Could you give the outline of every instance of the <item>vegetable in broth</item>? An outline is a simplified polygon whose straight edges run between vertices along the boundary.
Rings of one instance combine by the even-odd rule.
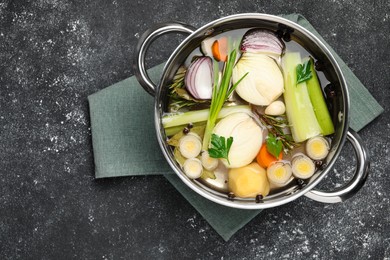
[[[178,70],[170,86],[168,109],[161,120],[174,156],[188,178],[197,179],[206,185],[219,191],[218,187],[214,187],[207,180],[221,178],[225,180],[227,189],[226,194],[228,199],[239,198],[253,198],[257,203],[274,193],[311,178],[316,173],[317,167],[328,155],[334,127],[314,64],[314,58],[298,48],[299,44],[289,37],[279,37],[276,32],[261,28],[250,28],[226,32],[204,39],[198,47],[200,51],[194,51]],[[239,47],[232,43],[241,41]]]

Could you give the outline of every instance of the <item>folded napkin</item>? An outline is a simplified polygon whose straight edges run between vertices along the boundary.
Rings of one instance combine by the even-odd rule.
[[[205,199],[188,188],[173,172],[164,158],[157,142],[154,124],[154,99],[146,93],[133,76],[89,96],[90,116],[94,157],[95,167],[95,177],[100,178],[136,175],[152,175],[163,174],[221,236],[226,241],[237,231],[258,214],[262,210],[246,210],[234,209],[219,205]],[[380,114],[383,110],[362,84],[334,51],[327,45],[337,59],[346,78],[350,92],[351,104],[351,120],[350,125],[356,132],[362,128]],[[312,32],[321,39],[321,37],[304,17],[298,14],[282,15],[281,16],[298,23]],[[154,82],[159,82],[164,63],[147,71]]]

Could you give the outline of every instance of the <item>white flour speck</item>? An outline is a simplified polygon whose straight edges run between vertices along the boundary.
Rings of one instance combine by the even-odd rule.
[[[86,120],[84,114],[84,112],[79,109],[76,109],[66,114],[65,116],[68,121],[76,122],[81,124],[86,125]]]
[[[163,253],[166,249],[162,246],[160,245],[158,249],[160,253]]]

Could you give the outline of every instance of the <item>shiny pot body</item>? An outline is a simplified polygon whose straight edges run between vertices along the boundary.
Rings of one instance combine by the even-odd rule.
[[[315,200],[328,203],[340,202],[354,195],[363,185],[368,175],[369,161],[367,153],[358,135],[350,129],[348,120],[349,110],[349,98],[347,85],[344,77],[336,60],[324,44],[313,34],[299,25],[286,19],[271,15],[250,13],[229,16],[214,21],[196,30],[190,26],[180,23],[166,23],[156,25],[143,34],[136,49],[134,64],[135,73],[141,85],[147,92],[155,97],[155,106],[154,113],[156,132],[159,144],[166,159],[174,171],[188,187],[209,200],[230,207],[246,209],[258,209],[274,207],[290,202],[303,195]],[[281,30],[288,33],[291,39],[303,46],[315,59],[320,60],[326,69],[323,71],[326,78],[332,85],[332,113],[336,130],[334,135],[329,153],[322,167],[307,181],[306,185],[291,185],[287,188],[272,194],[262,199],[260,203],[254,199],[229,198],[227,193],[219,192],[203,182],[190,179],[184,174],[180,166],[176,161],[171,148],[167,145],[165,132],[162,123],[162,117],[167,108],[168,102],[168,87],[179,67],[186,59],[200,44],[205,38],[214,36],[226,31],[245,28],[255,28],[253,27],[269,29],[274,31]],[[161,35],[170,32],[178,32],[190,34],[186,39],[177,47],[168,60],[165,66],[159,83],[155,85],[150,79],[147,74],[144,63],[146,51],[152,42]],[[357,160],[357,164],[354,176],[345,186],[331,192],[315,190],[315,186],[330,172],[346,140],[350,141],[354,149]]]

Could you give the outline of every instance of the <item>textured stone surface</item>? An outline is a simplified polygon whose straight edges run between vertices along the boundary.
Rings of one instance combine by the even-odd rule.
[[[370,259],[390,259],[389,174],[390,125],[389,112],[390,80],[389,71],[390,11],[387,1],[301,1],[249,1],[244,4],[239,1],[122,1],[77,1],[63,0],[12,1],[2,0],[0,4],[0,250],[1,259],[152,259],[192,258],[235,259],[265,258],[270,259]],[[360,132],[372,156],[370,176],[363,189],[353,198],[342,204],[326,205],[301,198],[285,206],[265,211],[243,228],[228,242],[224,242],[166,180],[160,176],[95,180],[86,96],[134,74],[131,67],[134,46],[142,33],[154,23],[176,19],[198,27],[219,17],[241,12],[264,12],[274,14],[298,12],[305,16],[345,61],[385,109],[385,113]],[[322,187],[338,186],[350,177],[353,170],[352,149],[347,146],[331,176],[323,183]],[[147,61],[152,66],[164,61],[182,37],[165,36],[154,44]]]

